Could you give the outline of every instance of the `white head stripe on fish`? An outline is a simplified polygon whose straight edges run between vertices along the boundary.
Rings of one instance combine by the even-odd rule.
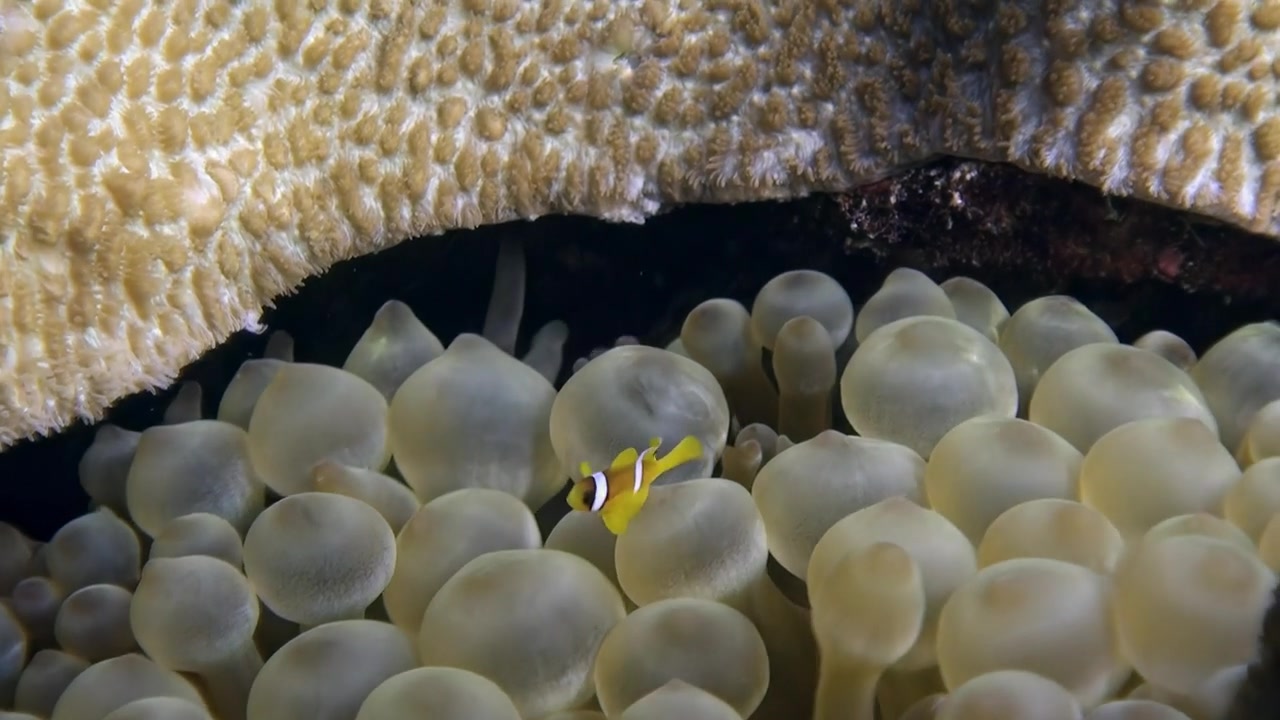
[[[590,475],[594,482],[594,490],[590,512],[597,512],[602,508],[606,501],[608,496],[608,484],[604,473],[598,471]]]
[[[643,463],[646,455],[655,452],[654,448],[647,448],[640,453],[635,462],[634,469],[634,491],[638,493],[641,488],[643,477]]]

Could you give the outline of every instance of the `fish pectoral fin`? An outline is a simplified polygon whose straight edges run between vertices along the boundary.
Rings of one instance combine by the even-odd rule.
[[[601,517],[605,525],[610,532],[615,535],[621,535],[626,529],[629,522],[629,518],[615,513],[602,513]]]
[[[592,471],[589,465],[586,461],[582,461],[579,466],[579,470],[581,477],[585,478],[591,475]]]
[[[652,437],[649,442],[649,447],[655,450],[660,447],[662,443],[662,439],[659,437]]]
[[[600,514],[607,528],[615,535],[620,535],[626,530],[630,522],[643,505],[648,493],[636,494],[628,492],[614,499],[602,510]]]
[[[638,452],[633,448],[627,448],[620,452],[611,464],[610,469],[616,469],[622,467],[633,465],[638,458]]]

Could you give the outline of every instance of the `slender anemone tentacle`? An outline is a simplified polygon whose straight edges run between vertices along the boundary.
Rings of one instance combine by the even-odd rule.
[[[491,295],[482,333],[484,337],[509,354],[514,353],[523,312],[526,289],[526,270],[523,246],[519,240],[507,238],[500,243]]]

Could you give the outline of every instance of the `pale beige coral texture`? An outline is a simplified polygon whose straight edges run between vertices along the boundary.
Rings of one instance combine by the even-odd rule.
[[[943,153],[1000,161],[1200,213],[1262,234],[1280,235],[1279,1],[1264,0],[212,0],[0,0],[0,446],[96,417],[124,394],[168,384],[180,368],[234,332],[254,326],[267,303],[342,259],[367,254],[414,236],[558,212],[637,222],[675,203],[760,200],[847,189]]]

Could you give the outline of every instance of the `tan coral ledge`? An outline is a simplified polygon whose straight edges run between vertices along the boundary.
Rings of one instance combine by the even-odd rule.
[[[236,331],[253,326],[267,302],[342,259],[367,254],[414,236],[559,212],[635,223],[674,203],[760,200],[847,189],[942,153],[1000,161],[1207,215],[1262,234],[1280,235],[1280,116],[1277,112],[1280,2],[1223,0],[322,0],[0,0],[0,446],[92,418],[125,394],[167,384],[183,366]]]

